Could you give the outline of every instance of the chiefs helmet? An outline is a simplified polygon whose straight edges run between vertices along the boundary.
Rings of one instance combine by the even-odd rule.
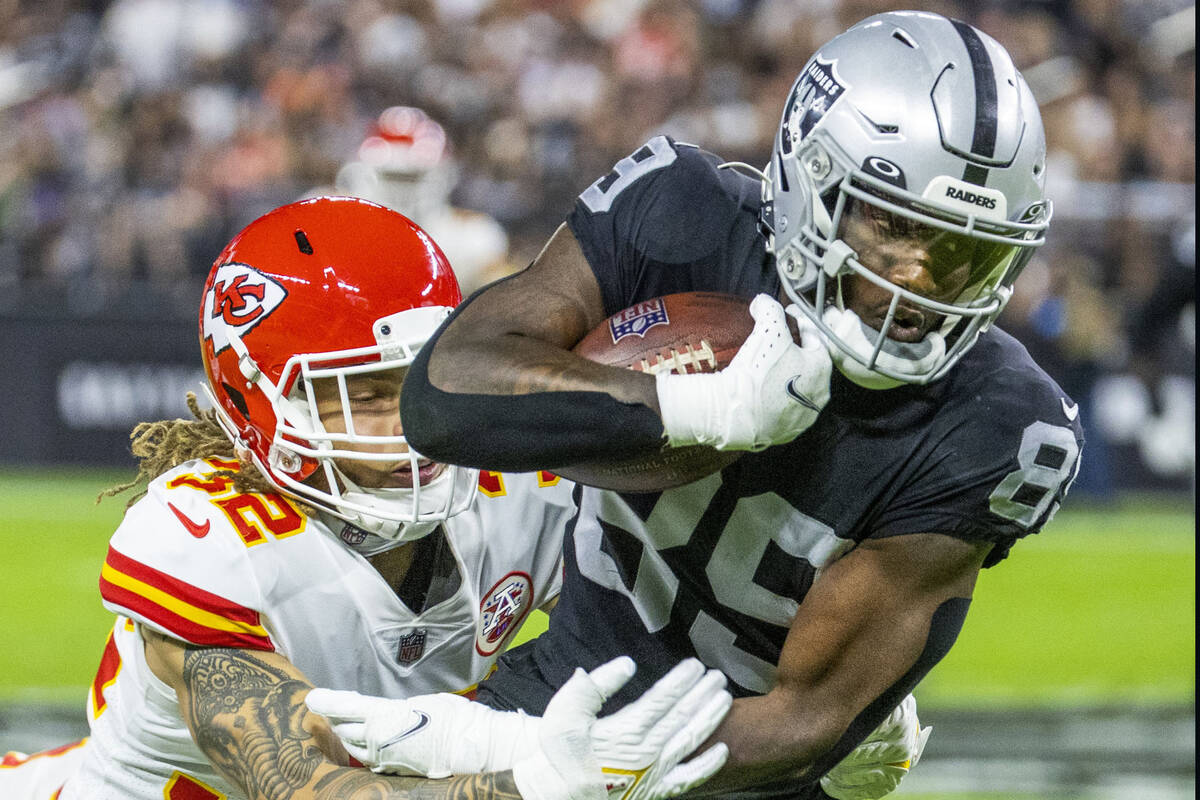
[[[429,533],[440,521],[471,506],[477,473],[449,466],[431,480],[421,481],[417,454],[408,447],[404,435],[368,436],[357,434],[349,410],[346,376],[405,367],[461,298],[456,279],[438,246],[414,223],[392,210],[355,198],[323,197],[282,206],[249,224],[219,254],[206,281],[199,322],[200,339],[212,401],[223,428],[235,445],[248,451],[257,467],[277,489],[390,541],[406,541]],[[378,489],[358,486],[336,465],[335,458],[394,462],[409,458],[414,487]],[[319,379],[333,379],[339,388],[345,432],[327,432],[318,415],[312,382]],[[371,453],[351,448],[371,444]]]
[[[831,342],[831,356],[844,374],[862,385],[877,388],[934,381],[945,374],[999,315],[1011,294],[1012,284],[1044,237],[1052,210],[1044,195],[1045,141],[1039,111],[1030,90],[1000,43],[968,24],[926,12],[893,12],[871,16],[824,45],[808,62],[789,93],[764,186],[763,221],[785,291]],[[905,218],[933,236],[940,251],[971,265],[965,290],[948,302],[938,302],[885,280],[859,261],[857,253],[842,239],[847,211],[855,202],[870,205],[873,213]],[[841,277],[855,273],[892,292],[891,307],[879,331],[842,306]],[[941,323],[918,342],[900,343],[885,335],[901,300],[935,316]]]
[[[342,166],[334,179],[338,191],[378,203],[404,214],[420,224],[426,224],[449,203],[450,194],[457,179],[457,172],[443,127],[418,108],[394,105],[383,111],[360,146],[357,159]]]

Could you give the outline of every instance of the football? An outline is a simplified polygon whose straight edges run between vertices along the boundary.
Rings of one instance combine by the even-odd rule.
[[[572,351],[595,362],[652,373],[668,370],[683,373],[716,372],[729,364],[755,325],[749,311],[750,300],[733,295],[710,292],[686,292],[649,299],[616,313],[587,334]],[[580,464],[557,469],[557,473],[580,484],[631,493],[660,491],[685,484],[723,469],[741,456],[741,451],[720,451],[707,445],[663,448],[660,452],[634,460]]]

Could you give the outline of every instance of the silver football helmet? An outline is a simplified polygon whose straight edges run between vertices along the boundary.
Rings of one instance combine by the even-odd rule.
[[[1045,141],[1039,111],[1030,90],[1000,43],[968,24],[926,12],[888,12],[870,17],[827,43],[808,62],[789,93],[763,189],[763,221],[786,293],[827,337],[835,364],[853,381],[872,388],[931,382],[945,375],[1001,312],[1010,296],[1013,282],[1045,236],[1052,210],[1044,195]],[[929,298],[882,278],[842,239],[851,209],[858,203],[939,240],[929,249],[965,260],[970,266],[965,288],[950,300]],[[877,330],[843,305],[842,277],[856,274],[892,293],[891,304]],[[901,302],[940,322],[917,342],[899,342],[886,335]]]

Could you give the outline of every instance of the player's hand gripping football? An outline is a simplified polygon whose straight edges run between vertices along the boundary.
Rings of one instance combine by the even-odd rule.
[[[829,398],[832,361],[814,324],[791,306],[786,310],[769,295],[759,294],[749,306],[756,325],[727,368],[716,373],[680,375],[665,371],[657,374],[657,393],[665,432],[671,446],[705,444],[724,450],[760,450],[772,445],[789,442],[812,425]],[[789,315],[795,318],[800,335],[799,346],[793,341],[786,321]]]
[[[631,659],[622,657],[603,665],[589,673],[579,670],[552,698],[543,718],[494,710],[454,695],[438,694],[399,700],[369,697],[353,692],[313,689],[306,700],[311,711],[324,715],[351,755],[379,772],[437,777],[512,769],[523,798],[527,800],[654,800],[676,796],[707,779],[724,764],[729,751],[720,743],[684,763],[683,759],[714,732],[732,704],[723,676],[693,660],[684,661],[633,702],[610,716],[596,719],[602,703],[628,681],[636,669]]]
[[[838,800],[876,800],[892,792],[918,762],[932,730],[931,726],[921,729],[917,715],[915,698],[910,694],[901,703],[869,736],[824,776],[819,780],[825,793]]]

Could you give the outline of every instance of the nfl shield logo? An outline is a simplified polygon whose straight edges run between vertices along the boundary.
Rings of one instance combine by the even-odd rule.
[[[366,541],[367,533],[357,528],[350,525],[345,525],[340,532],[340,538],[347,544],[352,546],[359,545]]]
[[[638,303],[631,307],[609,318],[610,333],[614,344],[626,336],[633,335],[644,337],[647,330],[656,325],[669,323],[669,319],[664,305],[661,299],[654,299]]]
[[[407,666],[413,664],[421,658],[424,652],[427,636],[427,630],[422,628],[400,637],[397,655],[398,662],[402,665]]]

